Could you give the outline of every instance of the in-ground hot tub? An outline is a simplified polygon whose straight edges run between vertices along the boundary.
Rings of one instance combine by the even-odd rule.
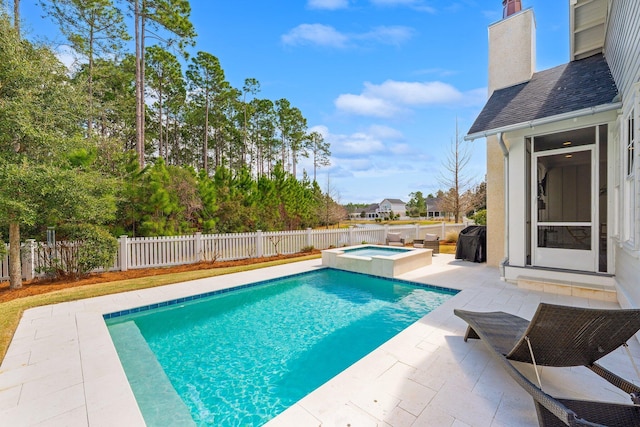
[[[355,246],[326,250],[322,250],[322,265],[338,269],[384,277],[394,277],[425,266],[432,265],[432,249],[401,248],[373,245],[359,245]]]

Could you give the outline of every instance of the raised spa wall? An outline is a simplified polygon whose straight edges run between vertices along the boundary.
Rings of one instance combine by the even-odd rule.
[[[393,278],[416,269],[431,265],[432,261],[432,250],[415,248],[389,256],[361,256],[345,253],[345,250],[367,247],[377,247],[373,245],[361,245],[342,248],[322,250],[322,265],[333,268],[354,272],[390,278]],[[378,246],[384,249],[385,246]]]

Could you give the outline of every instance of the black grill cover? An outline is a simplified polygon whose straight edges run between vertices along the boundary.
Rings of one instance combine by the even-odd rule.
[[[460,232],[457,243],[455,259],[461,259],[476,262],[486,262],[486,226],[468,226]]]

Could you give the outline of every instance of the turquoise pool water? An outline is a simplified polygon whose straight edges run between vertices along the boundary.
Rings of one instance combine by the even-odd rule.
[[[322,269],[200,299],[134,314],[122,315],[107,320],[109,329],[137,400],[148,425],[167,425],[170,419],[176,425],[260,426],[454,295],[455,291],[434,289],[409,283],[331,269]]]
[[[365,257],[378,256],[391,256],[396,255],[400,253],[405,253],[412,250],[410,249],[398,248],[384,247],[366,246],[353,249],[348,249],[344,250],[345,254],[361,256]]]

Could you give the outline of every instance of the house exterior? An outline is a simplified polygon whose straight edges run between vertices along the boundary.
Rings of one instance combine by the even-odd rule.
[[[431,220],[447,220],[451,218],[451,214],[446,212],[440,211],[440,199],[437,197],[426,197],[425,201],[427,213],[427,218]]]
[[[568,0],[570,13],[570,62],[547,70],[535,72],[535,21],[533,9],[521,10],[518,0],[504,0],[505,18],[489,27],[489,99],[464,139],[487,138],[487,253],[489,265],[501,266],[501,275],[509,282],[561,283],[571,288],[589,288],[610,291],[623,307],[640,307],[640,162],[638,144],[640,132],[640,2],[636,0]]]
[[[386,218],[392,213],[401,217],[406,217],[406,203],[399,199],[385,199],[379,203],[378,214],[380,218]]]
[[[363,211],[365,214],[364,218],[369,219],[373,219],[378,218],[378,214],[379,204],[375,203],[371,204],[364,209]]]

